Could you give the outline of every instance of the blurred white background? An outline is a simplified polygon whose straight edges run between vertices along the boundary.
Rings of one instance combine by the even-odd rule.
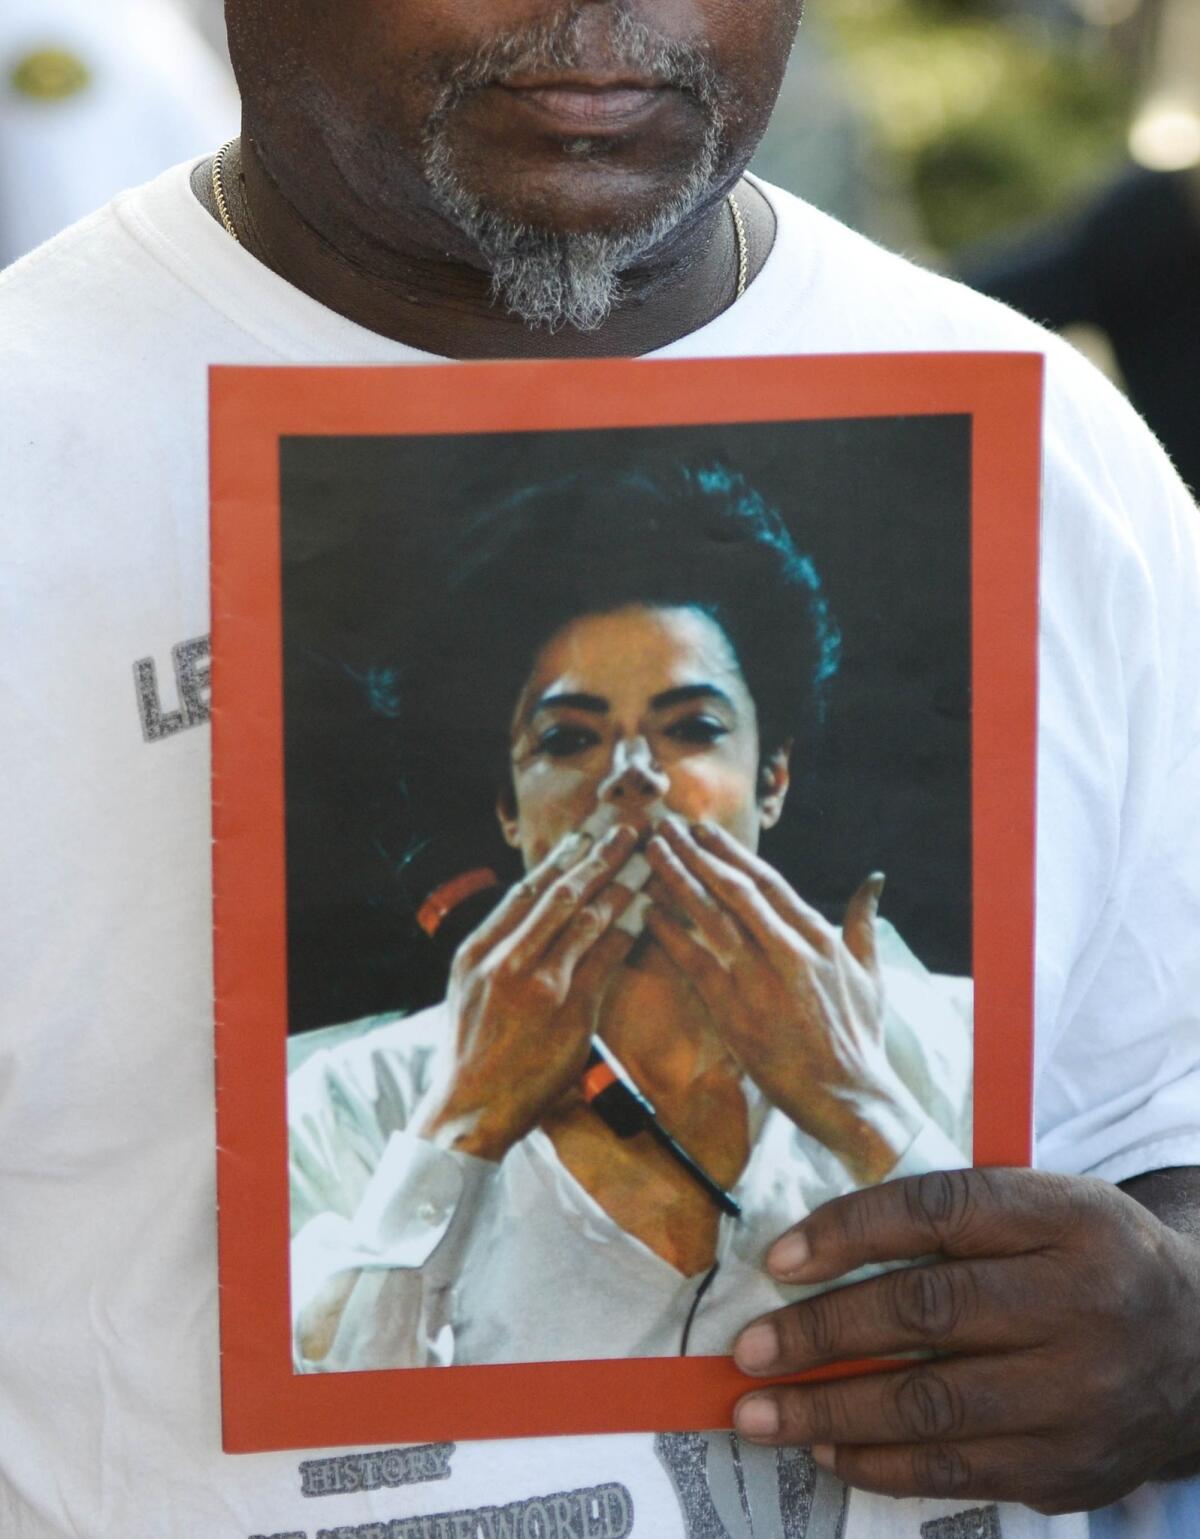
[[[144,182],[175,162],[210,151],[238,131],[238,100],[221,44],[223,21],[219,0],[0,0],[0,265],[10,262],[129,186]]]

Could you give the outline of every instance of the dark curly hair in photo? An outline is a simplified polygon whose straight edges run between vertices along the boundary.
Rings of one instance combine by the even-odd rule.
[[[407,771],[419,774],[422,761],[442,779],[477,785],[489,808],[508,771],[509,733],[513,709],[539,651],[571,620],[635,605],[695,608],[716,621],[729,641],[756,706],[763,756],[791,741],[802,763],[814,744],[825,716],[828,687],[839,665],[840,637],[812,559],[799,551],[781,517],[738,472],[718,464],[650,472],[581,473],[524,489],[466,519],[446,554],[446,568],[404,662],[375,672],[369,682],[376,708],[401,723]]]

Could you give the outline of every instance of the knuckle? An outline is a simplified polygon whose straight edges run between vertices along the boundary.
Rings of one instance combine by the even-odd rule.
[[[900,1427],[905,1434],[920,1442],[956,1436],[965,1424],[965,1409],[960,1392],[942,1375],[929,1369],[920,1369],[904,1376],[894,1391],[894,1408]]]
[[[804,1391],[795,1391],[780,1396],[781,1420],[787,1441],[810,1444],[836,1442],[840,1428],[836,1405],[836,1390],[831,1386],[820,1386]]]
[[[563,908],[569,908],[573,906],[579,901],[580,893],[579,883],[575,880],[564,878],[555,882],[551,890],[551,900],[556,907]]]
[[[505,987],[522,981],[522,961],[518,951],[511,947],[499,956],[491,958],[484,962],[478,970],[482,980],[488,987]]]
[[[719,883],[715,884],[722,901],[737,906],[741,906],[748,902],[756,890],[755,886],[743,873],[733,870],[720,871]]]
[[[840,938],[834,928],[822,919],[821,925],[813,932],[810,943],[813,949],[824,959],[831,959],[838,948]]]
[[[1082,1217],[1090,1224],[1102,1218],[1112,1218],[1114,1190],[1109,1183],[1094,1177],[1069,1176],[1061,1173],[1021,1171],[1019,1175],[1028,1200],[1035,1202],[1046,1218],[1054,1218],[1060,1233],[1064,1238]]]
[[[1057,1247],[1069,1248],[1082,1219],[1085,1244],[1093,1245],[1098,1233],[1097,1226],[1104,1218],[1113,1189],[1109,1184],[1089,1177],[1068,1176],[1052,1172],[1004,1169],[979,1169],[974,1173],[980,1193],[991,1203],[1010,1212],[1020,1211],[1036,1223],[1048,1242]]]
[[[836,1291],[818,1295],[796,1306],[782,1317],[785,1343],[791,1354],[801,1358],[822,1360],[835,1356],[841,1331],[840,1308]]]
[[[905,1184],[905,1198],[912,1220],[938,1233],[961,1230],[970,1220],[976,1208],[976,1198],[970,1170],[931,1172],[912,1179]]]
[[[966,1295],[971,1286],[967,1275],[959,1270],[941,1266],[922,1266],[902,1269],[891,1274],[889,1285],[891,1309],[894,1317],[905,1332],[923,1342],[937,1347],[954,1335],[962,1320],[967,1304]]]
[[[558,979],[551,973],[544,970],[537,970],[526,979],[526,996],[533,1005],[546,1007],[556,1005],[559,1001],[560,991]]]
[[[716,918],[716,939],[723,950],[729,953],[734,953],[741,949],[741,938],[737,927],[726,917],[719,914]]]
[[[913,1452],[913,1465],[916,1488],[921,1494],[943,1498],[954,1498],[965,1494],[971,1483],[970,1466],[961,1449],[953,1444],[939,1443],[920,1444]]]
[[[515,963],[509,956],[499,959],[488,959],[472,970],[469,978],[464,980],[486,997],[498,990],[502,991],[511,983],[515,976]]]
[[[856,1253],[873,1240],[875,1229],[875,1192],[868,1190],[836,1201],[821,1211],[821,1222],[831,1219],[836,1230],[840,1248]]]
[[[598,934],[604,927],[609,916],[609,910],[600,904],[590,904],[581,909],[577,917],[577,927],[585,937]]]
[[[580,890],[593,886],[611,877],[623,862],[614,862],[610,852],[603,852],[592,857],[570,873],[571,882]]]

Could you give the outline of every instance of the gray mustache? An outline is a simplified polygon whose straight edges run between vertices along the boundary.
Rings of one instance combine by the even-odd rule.
[[[446,106],[477,89],[504,83],[521,75],[578,68],[584,61],[583,10],[577,5],[555,20],[497,35],[470,56],[455,63],[446,75],[444,102]],[[726,93],[704,49],[669,38],[632,16],[625,7],[613,10],[605,41],[605,64],[627,67],[664,85],[686,91],[711,111],[719,108]]]

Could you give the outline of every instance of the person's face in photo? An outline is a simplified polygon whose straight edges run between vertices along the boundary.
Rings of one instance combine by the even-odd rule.
[[[584,615],[562,628],[540,651],[518,700],[511,728],[511,785],[503,789],[496,804],[504,836],[530,869],[603,803],[619,807],[620,819],[647,834],[654,808],[660,804],[690,823],[705,819],[718,823],[748,848],[756,850],[761,832],[779,821],[788,785],[788,752],[782,748],[762,757],[755,704],[725,633],[711,617],[693,608],[629,606],[611,613]]]

